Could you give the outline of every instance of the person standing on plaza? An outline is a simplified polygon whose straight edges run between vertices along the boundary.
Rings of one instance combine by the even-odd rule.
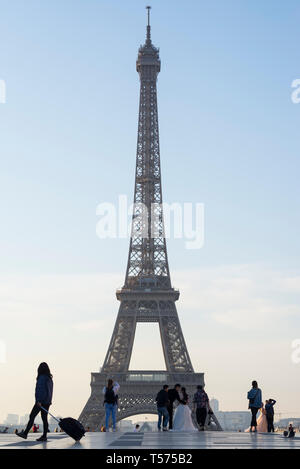
[[[209,403],[209,399],[207,394],[204,390],[202,385],[198,385],[197,387],[197,391],[194,395],[193,404],[193,410],[196,411],[196,419],[199,426],[199,431],[204,431],[205,427],[205,425],[208,409],[210,408]]]
[[[249,409],[251,410],[252,418],[251,416],[250,432],[257,432],[257,422],[256,418],[257,412],[261,409],[263,405],[262,400],[262,394],[261,389],[258,388],[258,384],[257,381],[252,381],[252,389],[248,392],[247,397],[249,401]]]
[[[265,407],[266,413],[267,422],[268,428],[268,432],[274,432],[274,405],[276,404],[276,400],[272,399],[269,399],[266,403]]]
[[[119,384],[111,379],[109,379],[107,386],[103,388],[104,399],[105,411],[105,431],[108,432],[109,430],[109,420],[111,415],[112,419],[112,423],[113,431],[116,431],[116,418],[117,404],[118,398],[117,393],[120,388]]]
[[[168,389],[168,385],[164,385],[163,388],[158,393],[156,397],[157,408],[158,416],[158,429],[160,432],[161,428],[161,423],[163,426],[163,431],[168,431],[167,427],[169,420],[169,414],[168,410],[169,400]]]
[[[169,422],[169,430],[173,431],[173,418],[174,408],[174,404],[177,400],[178,403],[184,404],[183,400],[180,398],[179,391],[181,390],[181,386],[180,384],[176,384],[174,388],[169,390],[168,389],[169,406],[168,404]]]
[[[36,417],[41,411],[41,415],[43,423],[43,433],[41,437],[36,440],[39,441],[47,442],[48,422],[48,414],[47,412],[52,402],[53,390],[53,384],[52,375],[50,371],[49,367],[47,363],[44,362],[39,365],[36,385],[35,392],[35,404],[31,412],[28,423],[26,429],[16,433],[20,437],[27,440],[28,433],[32,428]]]

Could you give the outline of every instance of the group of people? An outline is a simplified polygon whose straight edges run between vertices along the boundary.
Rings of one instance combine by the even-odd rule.
[[[169,387],[166,383],[158,393],[156,398],[158,417],[158,430],[167,431],[197,431],[197,429],[194,425],[192,417],[192,412],[189,403],[189,397],[184,386],[182,388],[180,384],[176,384],[173,389],[169,389]],[[208,396],[201,385],[199,385],[193,398],[193,409],[196,413],[196,418],[199,431],[204,431],[206,419],[208,413],[212,414]],[[176,404],[175,414],[174,412],[174,406]]]
[[[213,413],[210,407],[208,396],[201,385],[198,385],[190,407],[190,400],[185,388],[178,383],[171,390],[166,383],[156,396],[156,401],[158,417],[158,430],[167,431],[203,431],[208,417],[208,424],[210,423]],[[39,365],[38,369],[35,393],[35,403],[30,414],[28,423],[25,430],[15,432],[21,438],[26,439],[30,430],[33,428],[35,418],[41,412],[43,424],[43,435],[36,441],[47,441],[47,434],[49,430],[47,417],[49,408],[52,402],[53,388],[53,381],[51,372],[47,363],[44,362]],[[251,421],[249,429],[245,431],[254,432],[274,432],[274,406],[277,402],[273,399],[266,400],[264,405],[262,401],[262,392],[258,385],[257,381],[252,381],[252,387],[247,395],[249,402],[249,408],[251,412]],[[120,388],[119,384],[111,379],[109,379],[107,385],[103,389],[105,412],[105,426],[101,425],[101,431],[108,431],[110,418],[111,418],[113,431],[116,431],[116,418],[118,403],[118,392]],[[292,437],[296,435],[292,425],[290,425],[288,431],[284,433],[284,436]],[[193,422],[191,406],[195,414],[198,427],[197,429]],[[260,414],[257,420],[257,415],[260,410]],[[38,427],[35,427],[36,432]]]
[[[274,405],[276,404],[276,400],[270,398],[266,400],[264,405],[262,398],[262,392],[258,385],[257,381],[252,381],[252,387],[248,393],[247,397],[249,401],[249,408],[251,412],[252,416],[250,426],[246,431],[251,432],[267,433],[274,432]],[[295,432],[291,423],[287,431],[283,432],[285,437],[293,438],[295,436]],[[257,413],[260,411],[259,416],[257,420]]]
[[[250,426],[246,431],[253,432],[258,432],[262,433],[267,432],[274,432],[274,406],[277,402],[273,399],[266,400],[264,405],[262,401],[262,392],[258,385],[257,381],[253,381],[251,390],[248,392],[247,397],[249,401],[249,408],[251,412],[252,416]],[[259,418],[257,420],[257,414],[259,410],[260,412]]]
[[[162,390],[158,393],[156,398],[158,417],[158,429],[165,431],[169,430],[186,431],[195,431],[198,429],[194,426],[189,405],[189,397],[186,392],[186,389],[177,383],[173,389],[169,389],[169,385],[164,385]],[[34,425],[34,421],[40,411],[43,423],[43,433],[36,441],[47,441],[47,433],[49,432],[48,421],[48,411],[52,403],[53,389],[53,378],[47,363],[44,362],[39,365],[37,375],[35,394],[35,403],[30,414],[28,423],[25,430],[15,432],[20,438],[27,439],[29,433],[34,427],[35,433],[38,427]],[[112,430],[116,431],[116,419],[118,404],[118,392],[120,388],[119,384],[111,379],[109,379],[107,385],[103,389],[105,412],[105,425],[101,424],[101,431],[109,431],[110,418],[112,421]],[[208,396],[200,384],[193,398],[193,408],[196,414],[196,419],[199,426],[199,430],[204,430],[207,414],[212,414],[209,404]],[[176,410],[174,416],[174,405],[177,404]]]
[[[158,430],[169,431],[167,430],[182,431],[197,431],[197,428],[194,426],[189,405],[189,397],[186,392],[186,389],[177,383],[173,389],[169,389],[169,385],[164,385],[162,389],[157,393],[156,399],[158,418]],[[110,418],[112,422],[112,430],[116,432],[116,416],[118,405],[118,392],[120,388],[119,384],[110,378],[107,385],[103,389],[105,412],[105,425],[101,425],[101,432],[109,431]],[[199,430],[204,430],[206,419],[208,414],[212,414],[209,404],[208,396],[201,385],[199,385],[193,399],[193,408],[196,414],[196,419],[199,426]],[[176,403],[176,409],[174,415],[174,407]],[[134,431],[140,431],[137,427]]]

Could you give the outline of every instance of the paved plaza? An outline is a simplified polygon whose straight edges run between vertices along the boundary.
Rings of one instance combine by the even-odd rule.
[[[12,434],[4,435],[0,435],[0,449],[104,449],[108,450],[113,449],[123,449],[127,448],[140,449],[219,449],[300,449],[300,436],[293,439],[287,439],[279,434],[255,434],[224,432],[170,432],[162,433],[156,432],[134,433],[128,432],[126,433],[118,432],[116,433],[88,433],[79,443],[75,443],[72,439],[62,434],[50,434],[47,443],[40,443],[36,441],[37,435],[30,434],[27,440],[21,440],[16,436]]]

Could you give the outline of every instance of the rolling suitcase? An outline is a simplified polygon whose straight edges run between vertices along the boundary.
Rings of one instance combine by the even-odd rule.
[[[80,440],[85,434],[85,430],[82,424],[78,421],[74,419],[69,417],[69,418],[58,419],[54,416],[48,411],[44,408],[40,407],[49,414],[53,418],[57,421],[60,427],[65,433],[76,441],[80,441]]]

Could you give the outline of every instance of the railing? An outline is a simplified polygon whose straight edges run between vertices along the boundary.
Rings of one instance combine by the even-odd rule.
[[[126,380],[132,382],[140,381],[145,382],[164,382],[168,379],[168,375],[167,372],[151,372],[147,373],[143,372],[144,373],[134,372],[129,372],[127,376]]]

